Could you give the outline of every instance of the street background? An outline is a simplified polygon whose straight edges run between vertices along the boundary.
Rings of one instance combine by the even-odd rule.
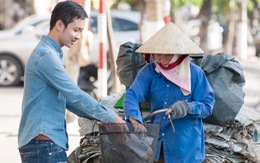
[[[0,131],[0,142],[1,146],[0,151],[0,163],[17,163],[21,162],[19,154],[17,147],[17,134],[21,112],[21,108],[23,93],[23,86],[17,86],[19,87],[0,88]],[[246,83],[244,87],[244,91],[246,92],[245,101],[245,105],[256,110],[260,112],[260,69],[260,59],[254,57],[254,53],[251,53],[246,61],[239,61],[242,66],[244,70],[244,74],[246,79]],[[73,133],[69,133],[69,142],[70,150],[66,153],[69,155],[79,144],[80,136]]]
[[[244,88],[246,94],[245,101],[246,106],[260,112],[260,61],[259,57],[260,53],[255,53],[255,51],[260,51],[260,18],[260,0],[239,1],[213,0],[182,1],[168,0],[145,0],[141,1],[137,0],[130,0],[133,9],[141,8],[145,8],[145,19],[139,22],[145,22],[142,27],[140,42],[143,42],[172,18],[186,33],[190,33],[189,37],[199,44],[206,54],[212,54],[218,50],[224,51],[228,54],[232,54],[237,56],[243,68],[246,81]],[[21,109],[23,93],[23,85],[15,87],[0,87],[0,142],[1,146],[0,151],[0,163],[17,163],[21,162],[18,150],[17,135],[21,113]],[[25,17],[35,13],[47,15],[59,0],[47,0],[43,1],[37,0],[0,0],[0,32],[12,27]],[[22,41],[17,39],[16,35],[13,37],[2,39],[0,38],[0,53],[15,49],[23,58],[29,49],[28,45],[32,45],[27,37]],[[69,155],[79,144],[81,137],[73,131],[69,131],[69,142],[70,150],[66,152]],[[7,81],[1,75],[6,73],[5,68],[8,58],[2,57],[0,60],[0,81]],[[29,28],[23,29],[20,36],[31,36],[35,39],[34,30],[38,32],[38,28],[33,28]],[[115,37],[109,41],[112,47],[112,40],[118,40],[118,38],[123,38],[131,41],[127,37],[127,31],[123,31],[123,35],[115,31]],[[79,63],[67,62],[67,69],[70,65],[73,71],[75,67],[79,67]],[[78,2],[82,2],[87,10],[90,6],[87,0],[73,0]],[[93,45],[99,45],[97,39],[97,33],[94,33]],[[97,56],[99,47],[97,46],[92,48],[92,53]],[[78,79],[77,75],[78,71],[76,69],[76,73],[68,71],[73,78]],[[99,83],[97,87],[107,93],[106,89]],[[112,86],[118,86],[121,84],[116,84],[117,80],[113,80]],[[26,51],[19,49],[24,42]],[[78,55],[74,55],[70,61],[77,60]],[[116,52],[113,53],[111,48],[111,56],[116,56]],[[90,52],[89,56],[93,61],[93,57]],[[92,0],[93,4],[100,0]],[[0,37],[3,37],[5,33],[0,33]],[[139,38],[138,29],[135,31]],[[109,23],[102,28],[109,27]],[[99,81],[106,81],[106,76],[104,75],[104,80]],[[124,6],[119,4],[117,8]],[[137,16],[125,16],[132,18]],[[130,37],[134,36],[131,31]],[[11,72],[9,75],[16,74]],[[116,2],[114,0],[108,2]],[[139,2],[146,2],[146,4],[142,3]],[[36,40],[35,44],[39,41]],[[74,54],[80,54],[79,52]]]

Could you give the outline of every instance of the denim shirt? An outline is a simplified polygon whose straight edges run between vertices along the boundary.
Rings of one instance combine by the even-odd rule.
[[[203,71],[195,65],[191,63],[190,67],[191,73],[191,94],[185,96],[179,87],[165,78],[162,74],[155,71],[155,65],[153,61],[142,68],[139,72],[135,80],[131,86],[126,92],[124,104],[125,115],[128,120],[131,117],[141,122],[142,122],[142,116],[139,110],[139,103],[146,100],[150,101],[151,113],[159,109],[167,108],[178,100],[186,100],[190,108],[190,113],[182,119],[173,119],[172,121],[174,125],[175,132],[172,131],[172,127],[168,118],[164,113],[158,114],[151,119],[152,123],[160,126],[160,131],[155,158],[158,161],[161,147],[163,145],[164,157],[165,163],[171,163],[175,162],[182,163],[201,163],[205,158],[204,135],[203,124],[202,119],[207,117],[212,114],[213,107],[215,102],[213,90],[209,84]]]
[[[40,134],[42,134],[50,138],[55,143],[64,149],[68,149],[68,136],[66,130],[66,125],[65,118],[66,108],[77,115],[81,117],[92,119],[97,119],[111,124],[116,118],[116,113],[102,105],[89,95],[80,89],[73,81],[63,66],[62,59],[63,56],[61,48],[57,42],[47,36],[43,36],[41,40],[32,53],[27,63],[25,71],[24,93],[22,105],[22,114],[20,122],[18,137],[18,143],[19,147],[26,145],[32,139]]]

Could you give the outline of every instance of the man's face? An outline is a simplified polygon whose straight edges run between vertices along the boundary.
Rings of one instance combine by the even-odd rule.
[[[71,46],[75,44],[76,41],[80,39],[82,30],[84,29],[85,24],[85,20],[81,19],[75,19],[75,20],[67,25],[67,27],[63,29],[60,34],[60,45],[62,46],[66,46],[70,48]]]

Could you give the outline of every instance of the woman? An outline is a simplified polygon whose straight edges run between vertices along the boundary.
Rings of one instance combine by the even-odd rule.
[[[154,61],[149,63],[140,70],[135,80],[126,92],[124,103],[124,109],[127,121],[134,123],[138,123],[141,125],[136,125],[135,131],[146,131],[142,119],[141,113],[139,107],[139,103],[144,101],[149,100],[150,104],[150,111],[153,112],[159,109],[168,109],[165,113],[158,114],[151,119],[151,123],[155,124],[160,126],[160,131],[155,158],[155,161],[168,163],[175,162],[191,163],[202,162],[205,158],[203,121],[201,120],[211,115],[214,103],[214,94],[212,89],[208,82],[204,73],[200,68],[189,61],[189,55],[201,56],[204,52],[184,34],[174,23],[169,23],[160,30],[144,43],[136,52],[141,53],[150,54],[154,57]],[[173,126],[175,131],[173,131]]]

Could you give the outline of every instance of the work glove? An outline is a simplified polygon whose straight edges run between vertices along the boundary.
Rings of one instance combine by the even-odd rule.
[[[170,115],[172,119],[177,119],[185,117],[190,110],[189,106],[186,101],[177,101],[177,102],[170,106],[168,110],[167,110],[165,114],[167,115],[171,114]]]

